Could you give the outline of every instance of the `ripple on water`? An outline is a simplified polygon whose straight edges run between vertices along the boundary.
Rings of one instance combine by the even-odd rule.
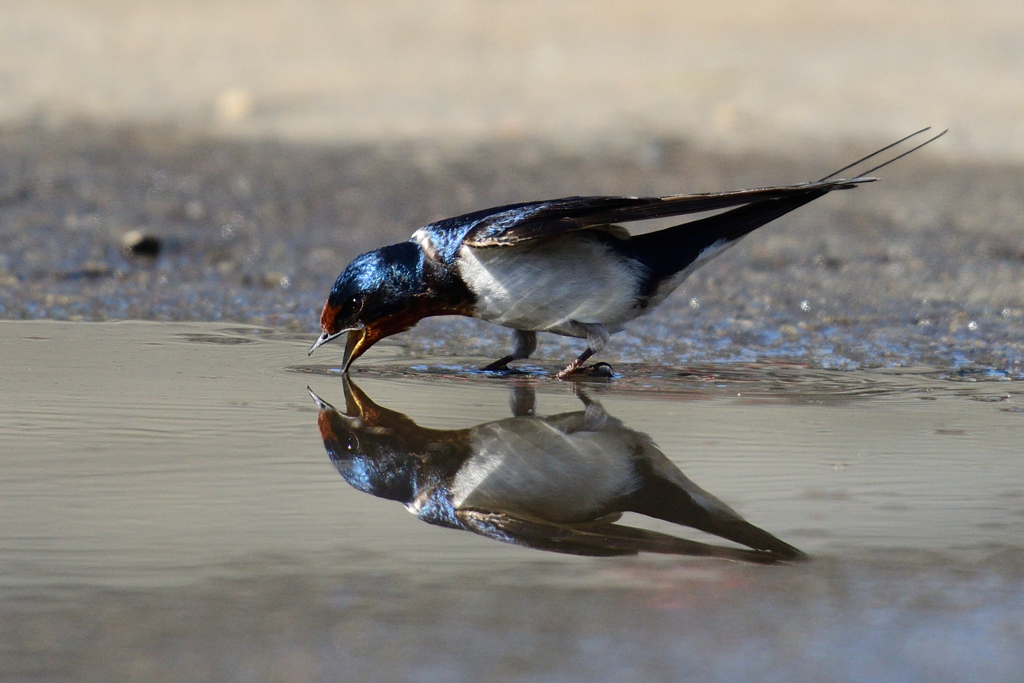
[[[689,365],[683,368],[634,364],[618,364],[612,378],[580,378],[578,384],[595,388],[608,384],[617,391],[664,397],[685,396],[756,398],[825,404],[839,404],[858,400],[909,397],[932,399],[940,395],[955,396],[983,402],[1003,402],[1024,396],[1024,388],[1005,384],[1003,375],[948,373],[922,367],[856,371],[820,369],[785,363],[705,363]],[[403,359],[379,363],[366,362],[354,365],[350,372],[355,377],[373,377],[419,381],[443,378],[529,379],[556,382],[553,377],[562,366],[550,364],[525,363],[508,373],[483,372],[479,369],[487,360],[453,362],[427,358]],[[289,365],[288,371],[306,374],[338,376],[342,374],[340,366],[316,364]]]
[[[611,680],[709,675],[725,680],[762,680],[766,663],[793,679],[866,680],[897,670],[900,678],[1013,680],[1024,665],[1024,534],[1024,475],[1020,463],[1024,402],[1016,380],[916,367],[841,372],[784,363],[696,363],[683,367],[619,364],[611,381],[564,383],[549,376],[561,365],[547,360],[526,364],[527,373],[505,377],[477,371],[484,358],[413,357],[397,344],[376,347],[355,365],[352,376],[379,407],[406,416],[425,432],[464,431],[509,419],[510,385],[525,381],[537,388],[537,415],[552,416],[584,410],[578,392],[602,405],[610,417],[653,442],[687,478],[750,522],[811,555],[806,565],[768,569],[688,557],[581,558],[546,553],[420,522],[400,504],[355,490],[329,462],[307,386],[339,407],[346,401],[337,363],[308,363],[309,336],[244,325],[0,323],[0,376],[6,401],[0,415],[4,477],[0,479],[0,648],[0,678],[213,680],[239,664],[273,679],[284,661],[291,671],[330,680],[340,670],[400,681],[429,670],[454,681],[550,674],[552,661],[567,678]]]

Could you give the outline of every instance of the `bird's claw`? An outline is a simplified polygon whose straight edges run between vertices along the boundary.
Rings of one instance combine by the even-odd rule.
[[[507,362],[497,361],[481,368],[481,372],[510,372]]]
[[[599,362],[589,366],[585,366],[572,364],[557,374],[556,378],[561,380],[590,378],[599,379],[609,379],[613,377],[613,368],[606,362]]]

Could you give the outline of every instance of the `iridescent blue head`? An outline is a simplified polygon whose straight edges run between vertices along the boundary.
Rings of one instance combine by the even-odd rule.
[[[346,412],[339,412],[336,408],[308,390],[320,410],[318,424],[326,451],[341,475],[354,488],[376,496],[404,502],[410,501],[414,498],[418,459],[410,453],[404,438],[409,426],[415,431],[416,425],[403,415],[379,407],[367,398],[358,387],[348,385],[345,380]]]
[[[343,365],[344,370],[378,340],[408,329],[424,316],[415,314],[417,300],[426,290],[423,274],[423,252],[417,244],[410,241],[373,250],[354,259],[338,277],[324,306],[321,317],[322,334],[310,349],[310,354],[317,348],[343,334],[348,334]]]

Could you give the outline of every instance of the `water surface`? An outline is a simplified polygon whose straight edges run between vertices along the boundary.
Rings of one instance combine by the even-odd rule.
[[[632,434],[648,437],[684,476],[751,524],[809,555],[809,561],[768,566],[712,558],[651,554],[605,558],[542,551],[421,522],[399,503],[365,494],[344,481],[327,456],[308,389],[344,410],[346,390],[329,354],[307,363],[308,340],[262,328],[191,324],[0,322],[3,473],[0,489],[0,677],[11,680],[339,680],[676,679],[699,675],[714,680],[1013,679],[1024,658],[1024,470],[1020,466],[1024,400],[1018,383],[918,370],[837,372],[768,364],[707,365],[683,369],[618,366],[619,379],[579,384],[583,394]],[[470,371],[481,359],[410,358],[396,345],[373,348],[353,380],[374,405],[442,434],[509,423],[511,385],[527,385],[537,396],[533,415],[582,414],[578,391],[545,376],[543,362],[530,375],[502,379]],[[722,547],[739,548],[719,537],[629,513],[617,523]]]

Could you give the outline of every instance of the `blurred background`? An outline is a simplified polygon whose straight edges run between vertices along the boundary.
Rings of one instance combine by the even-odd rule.
[[[170,123],[226,134],[337,142],[419,137],[455,143],[494,137],[541,136],[563,144],[614,143],[654,134],[680,136],[713,148],[791,150],[795,146],[893,138],[927,123],[954,130],[936,153],[1017,161],[1024,160],[1024,7],[1015,0],[912,0],[896,3],[874,0],[717,0],[614,2],[515,0],[381,0],[372,3],[318,0],[145,0],[6,0],[0,7],[0,116],[5,123],[30,120]]]
[[[4,443],[0,505],[0,681],[141,680],[680,680],[1019,680],[1024,650],[1024,485],[1020,465],[1023,395],[1024,355],[1024,0],[0,0],[0,441]],[[707,563],[571,560],[426,526],[398,506],[366,496],[344,483],[325,458],[305,384],[342,406],[336,343],[306,359],[330,285],[352,256],[406,238],[425,223],[489,206],[569,195],[709,192],[813,180],[928,124],[949,135],[880,172],[880,182],[829,195],[758,231],[689,278],[675,295],[616,335],[602,355],[623,377],[599,394],[614,417],[650,436],[696,482],[757,524],[817,557],[803,569],[775,571]],[[378,345],[352,369],[358,379],[395,367],[413,380],[367,380],[372,398],[428,427],[450,429],[507,416],[504,383],[441,380],[454,367],[477,368],[507,352],[508,330],[478,320],[435,318]],[[532,362],[555,371],[581,351],[583,342],[544,334]],[[541,383],[540,412],[578,411],[581,403],[555,381]],[[215,322],[209,326],[79,324],[118,319]]]
[[[236,320],[315,332],[320,307],[335,276],[356,253],[402,239],[425,222],[502,203],[576,194],[668,194],[781,184],[813,179],[925,125],[951,129],[946,138],[883,172],[883,183],[816,203],[756,235],[691,280],[684,292],[633,328],[620,358],[666,362],[772,353],[825,365],[919,361],[961,365],[983,353],[992,368],[1020,363],[1019,323],[1024,314],[1024,259],[1020,217],[1024,212],[1024,6],[1020,1],[751,0],[608,2],[513,0],[334,1],[318,0],[4,0],[0,12],[0,314],[6,318]],[[451,320],[402,339],[435,350],[458,338],[460,348],[490,356],[505,345],[504,331]],[[886,336],[871,348],[866,332],[885,328]],[[557,339],[541,353],[565,355]]]

